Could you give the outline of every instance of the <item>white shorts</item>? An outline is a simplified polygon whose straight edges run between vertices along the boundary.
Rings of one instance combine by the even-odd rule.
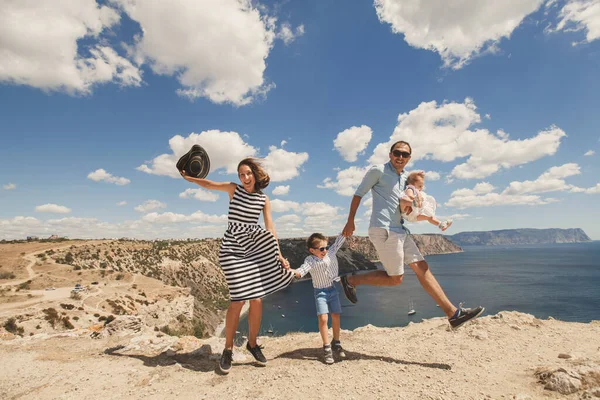
[[[379,260],[383,265],[386,272],[389,276],[396,276],[404,274],[404,264],[410,264],[425,260],[412,238],[408,235],[404,233],[397,233],[383,228],[375,227],[371,227],[368,231],[370,241],[372,242],[379,256]]]

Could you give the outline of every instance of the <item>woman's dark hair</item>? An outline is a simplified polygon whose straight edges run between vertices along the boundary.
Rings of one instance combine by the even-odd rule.
[[[317,242],[325,240],[326,242],[327,240],[327,238],[320,233],[313,233],[307,240],[306,244],[308,249],[313,248]]]
[[[404,144],[408,146],[409,148],[410,153],[412,154],[412,148],[408,142],[404,141],[397,141],[392,145],[390,149],[390,154],[393,151],[395,146],[399,144]]]
[[[255,184],[254,188],[256,192],[260,192],[268,186],[270,182],[270,177],[261,164],[257,159],[253,158],[246,158],[239,162],[237,169],[239,174],[239,170],[242,165],[248,166],[251,170],[254,176],[255,180]]]

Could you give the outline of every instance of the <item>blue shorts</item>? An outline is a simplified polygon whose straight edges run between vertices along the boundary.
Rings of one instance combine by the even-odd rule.
[[[332,286],[328,288],[320,289],[314,288],[314,292],[317,314],[317,315],[333,313],[337,314],[341,314],[341,306],[339,298],[339,294],[335,286]]]

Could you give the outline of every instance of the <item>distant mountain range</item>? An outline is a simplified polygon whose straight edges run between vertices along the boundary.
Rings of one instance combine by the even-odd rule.
[[[592,240],[588,236],[581,228],[563,229],[552,228],[550,229],[536,229],[526,228],[524,229],[512,229],[491,231],[471,232],[463,232],[453,235],[447,236],[451,241],[461,246],[476,245],[505,245],[536,244],[567,243],[588,242]]]

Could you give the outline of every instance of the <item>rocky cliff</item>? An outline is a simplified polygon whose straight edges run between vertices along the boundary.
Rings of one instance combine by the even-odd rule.
[[[445,236],[438,234],[413,234],[412,236],[422,254],[428,255],[454,253],[463,252],[462,248],[454,243]],[[370,260],[377,260],[378,256],[374,247],[367,237],[353,237],[351,246],[353,250],[361,254]]]
[[[591,241],[587,234],[583,230],[578,228],[572,229],[515,229],[477,232],[462,232],[448,237],[453,241],[460,245],[509,245],[532,244],[566,243],[587,242]]]
[[[218,261],[220,239],[205,239],[197,241],[158,241],[154,242],[118,240],[82,244],[77,246],[67,246],[59,250],[44,253],[44,257],[48,256],[60,264],[71,266],[74,271],[99,270],[101,277],[117,276],[124,273],[139,274],[156,279],[167,285],[189,289],[191,295],[195,298],[193,312],[193,325],[195,333],[203,336],[211,334],[223,318],[223,312],[229,304],[227,286]],[[377,258],[376,251],[367,237],[354,237],[340,249],[337,255],[341,274],[362,270],[376,269],[374,262]],[[423,254],[434,254],[458,252],[463,250],[441,235],[412,235]],[[295,239],[281,239],[280,244],[283,255],[290,261],[292,268],[300,266],[308,254],[304,237]],[[336,238],[332,237],[330,243]]]

